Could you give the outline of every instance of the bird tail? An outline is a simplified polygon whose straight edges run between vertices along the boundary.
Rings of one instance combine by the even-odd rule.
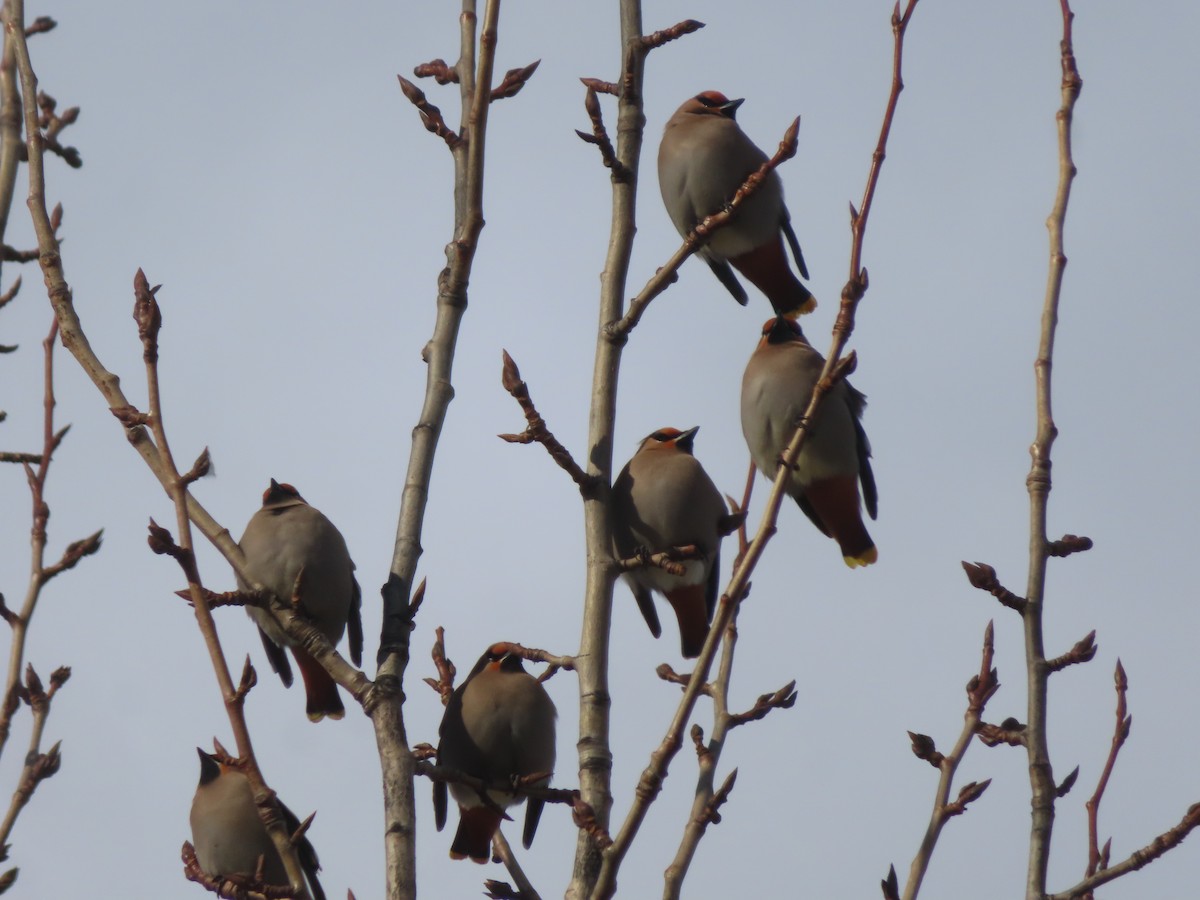
[[[674,610],[678,621],[681,643],[681,652],[684,658],[692,659],[698,656],[703,646],[709,630],[709,621],[707,613],[706,584],[697,584],[678,588],[665,594],[666,598]]]
[[[813,482],[804,488],[803,498],[824,526],[824,530],[838,542],[845,562],[851,568],[870,565],[877,561],[878,551],[863,522],[857,484],[854,476],[843,476]]]
[[[460,821],[450,849],[450,857],[457,860],[467,858],[479,864],[487,863],[491,856],[491,839],[501,822],[501,812],[485,806],[480,806],[467,809],[460,807]]]
[[[317,722],[326,717],[336,720],[344,718],[345,710],[335,682],[320,664],[300,648],[291,648],[305,686],[307,703],[306,710],[308,718],[313,722]]]
[[[816,298],[794,275],[788,263],[781,236],[728,261],[767,296],[777,314],[792,319],[815,310],[817,303]]]

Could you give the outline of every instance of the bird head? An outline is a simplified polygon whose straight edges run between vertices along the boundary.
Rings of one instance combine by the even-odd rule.
[[[653,451],[658,450],[679,450],[690,455],[693,451],[693,440],[700,427],[695,426],[685,431],[681,431],[673,427],[666,427],[658,430],[645,438],[640,445],[639,450]]]
[[[736,120],[736,112],[739,106],[744,102],[744,98],[730,100],[723,93],[711,90],[702,92],[690,100],[685,105],[685,109],[690,113],[701,115],[713,115],[722,116],[731,120]]]
[[[764,323],[761,334],[760,346],[766,344],[777,345],[797,341],[805,341],[802,329],[798,322],[793,319],[781,315],[771,319]]]
[[[224,769],[214,756],[197,747],[197,751],[200,761],[200,777],[199,784],[202,786],[210,783],[218,778]]]
[[[278,482],[272,477],[269,487],[264,491],[262,504],[264,508],[291,505],[305,502],[297,490],[291,484]]]

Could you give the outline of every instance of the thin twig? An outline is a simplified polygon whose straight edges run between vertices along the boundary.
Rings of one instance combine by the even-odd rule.
[[[1051,449],[1058,431],[1053,418],[1051,369],[1063,277],[1067,260],[1064,252],[1063,231],[1072,183],[1076,172],[1071,150],[1071,129],[1074,107],[1082,85],[1073,52],[1071,24],[1073,17],[1068,0],[1061,0],[1063,30],[1060,48],[1062,69],[1061,104],[1057,114],[1059,176],[1053,207],[1047,221],[1050,260],[1035,370],[1037,421],[1036,434],[1030,450],[1031,466],[1026,482],[1030,502],[1029,567],[1024,618],[1028,710],[1026,736],[1031,794],[1031,821],[1026,889],[1026,900],[1040,900],[1045,895],[1057,785],[1054,780],[1047,739],[1047,670],[1042,620],[1049,541],[1046,534],[1048,500],[1051,487]]]
[[[507,351],[502,351],[502,385],[520,405],[527,421],[526,430],[520,434],[499,434],[499,438],[509,443],[541,443],[554,461],[570,475],[584,497],[588,498],[596,488],[596,479],[581,468],[568,451],[549,430],[532,400],[526,382],[521,379],[519,368]]]
[[[920,758],[930,762],[939,772],[939,780],[935,795],[932,813],[920,846],[912,862],[903,895],[903,900],[913,900],[917,897],[943,827],[950,818],[962,812],[970,800],[975,799],[987,785],[985,781],[982,789],[974,783],[964,786],[956,801],[950,801],[950,793],[957,770],[981,724],[981,718],[988,701],[999,688],[998,674],[992,664],[994,655],[994,625],[990,620],[984,634],[979,673],[971,678],[966,687],[968,703],[961,732],[952,750],[946,756],[937,752],[932,740],[921,735],[912,736],[914,753]]]
[[[460,139],[451,146],[454,169],[454,231],[446,248],[447,266],[439,275],[434,330],[423,354],[427,367],[426,391],[417,426],[413,430],[389,577],[383,589],[383,616],[374,701],[367,707],[374,726],[380,754],[385,800],[384,833],[388,900],[416,897],[414,762],[409,751],[403,716],[403,679],[410,655],[409,643],[416,601],[411,601],[436,450],[453,392],[452,374],[459,327],[468,302],[467,288],[483,222],[484,166],[490,97],[498,35],[499,0],[487,0],[477,41],[476,0],[463,0],[460,17],[460,57],[454,68],[460,87],[461,109]]]
[[[1102,854],[1098,840],[1098,819],[1100,805],[1120,751],[1130,732],[1133,717],[1127,714],[1126,696],[1128,687],[1127,677],[1119,658],[1114,673],[1115,688],[1117,696],[1114,733],[1111,742],[1110,750],[1094,793],[1086,804],[1088,816],[1088,863],[1085,873],[1085,878],[1091,878],[1107,861],[1107,853]]]
[[[1178,845],[1200,824],[1200,802],[1190,807],[1178,824],[1123,860],[1098,872],[1065,891],[1045,896],[1044,900],[1074,900],[1103,885],[1131,872],[1139,870]]]
[[[69,546],[58,563],[47,567],[45,556],[50,509],[45,499],[45,486],[52,459],[64,432],[54,430],[54,351],[58,330],[55,320],[43,342],[43,447],[36,469],[26,462],[25,469],[31,495],[30,577],[20,612],[9,611],[0,596],[0,613],[11,629],[8,671],[0,714],[0,755],[5,748],[10,735],[12,718],[23,701],[32,711],[30,734],[24,759],[8,810],[0,824],[0,847],[7,847],[18,817],[40,783],[58,770],[61,760],[57,743],[48,751],[42,752],[42,740],[53,697],[70,676],[70,668],[60,666],[51,673],[49,690],[45,689],[33,666],[24,662],[28,632],[43,589],[50,579],[100,547],[100,533]]]
[[[195,557],[191,526],[187,505],[187,487],[176,465],[167,437],[158,368],[159,355],[158,336],[162,323],[162,314],[155,295],[159,287],[151,288],[143,272],[139,268],[134,281],[134,317],[143,348],[150,420],[162,467],[170,476],[169,493],[174,503],[178,533],[177,553],[168,546],[163,548],[178,561],[187,580],[198,625],[207,648],[225,702],[227,713],[237,746],[241,770],[250,784],[264,824],[283,863],[292,891],[302,897],[309,897],[303,869],[273,793],[266,784],[255,756],[248,726],[244,714],[244,699],[247,688],[240,689],[234,685],[211,613],[206,603]],[[170,538],[157,534],[154,539],[161,547]]]
[[[516,858],[501,830],[497,829],[493,837],[493,845],[499,858],[515,881],[522,900],[541,900],[540,896],[534,888]]]
[[[623,61],[619,84],[612,87],[618,98],[615,131],[617,135],[616,159],[629,177],[622,180],[611,179],[612,209],[609,239],[600,287],[598,321],[588,419],[586,473],[596,481],[594,496],[584,498],[586,577],[577,668],[580,693],[578,755],[581,798],[591,810],[590,827],[608,832],[612,802],[610,728],[611,701],[608,680],[612,603],[616,573],[612,563],[612,537],[609,525],[608,502],[612,477],[612,457],[618,378],[623,342],[610,340],[604,331],[606,324],[621,318],[634,237],[639,165],[644,131],[642,85],[646,50],[641,45],[642,27],[640,0],[619,0],[620,36]],[[565,895],[570,900],[583,900],[592,894],[603,865],[602,850],[586,829],[577,839],[572,876]]]

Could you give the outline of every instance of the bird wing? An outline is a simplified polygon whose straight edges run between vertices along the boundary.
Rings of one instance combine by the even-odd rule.
[[[291,688],[293,681],[293,675],[290,664],[284,649],[270,638],[263,629],[259,628],[260,637],[268,660],[272,668],[279,676],[285,687]]]
[[[363,634],[361,616],[361,589],[355,578],[353,582],[353,591],[347,624],[350,654],[352,662],[357,666],[362,666]]]
[[[790,247],[801,276],[806,280],[810,280],[810,278],[798,240],[790,223],[790,218],[785,208],[781,224],[781,228]]]
[[[748,304],[748,296],[736,277],[730,265],[723,260],[717,261],[706,257],[706,262],[713,273],[731,294],[738,303],[744,306]]]

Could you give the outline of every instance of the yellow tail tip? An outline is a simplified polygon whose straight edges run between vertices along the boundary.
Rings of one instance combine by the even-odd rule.
[[[851,568],[864,567],[875,563],[878,558],[878,552],[876,547],[872,546],[858,557],[844,556],[843,558],[846,565]]]
[[[792,320],[799,318],[799,316],[811,313],[817,308],[818,303],[814,296],[810,296],[805,302],[795,309],[783,314],[784,318]]]

